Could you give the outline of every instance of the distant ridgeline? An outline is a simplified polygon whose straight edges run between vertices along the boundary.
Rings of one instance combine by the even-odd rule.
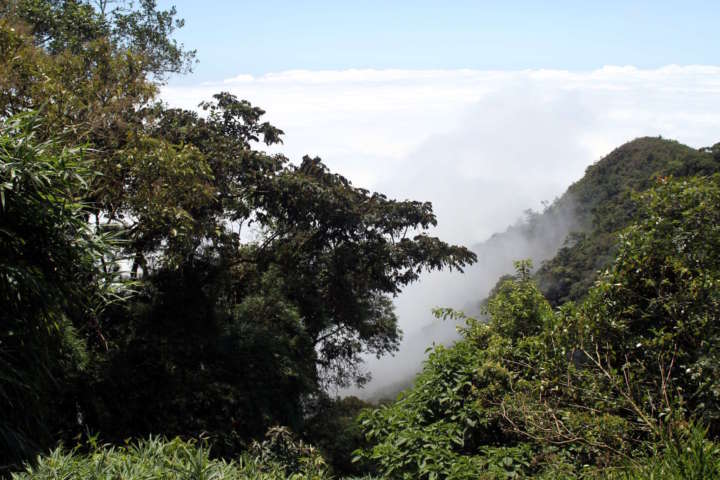
[[[711,147],[695,149],[671,140],[654,137],[643,137],[624,144],[587,169],[584,177],[569,187],[567,191],[541,214],[530,215],[526,222],[488,240],[499,243],[514,229],[520,229],[528,240],[545,242],[550,246],[562,235],[565,239],[564,244],[552,259],[534,258],[540,267],[534,276],[543,294],[554,307],[570,300],[579,300],[585,295],[597,277],[597,272],[609,266],[615,256],[617,233],[632,222],[637,209],[633,194],[650,188],[659,177],[675,177],[704,176],[720,172],[720,142]],[[483,264],[483,254],[479,253],[479,265]],[[572,220],[567,219],[569,211],[573,213]]]

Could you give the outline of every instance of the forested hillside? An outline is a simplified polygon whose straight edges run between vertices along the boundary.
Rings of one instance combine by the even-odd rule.
[[[568,300],[577,300],[586,294],[596,278],[597,272],[608,267],[614,258],[617,233],[629,225],[636,215],[638,208],[632,193],[647,190],[658,177],[682,177],[713,174],[720,170],[720,144],[704,149],[696,150],[671,140],[645,137],[634,140],[618,148],[589,168],[583,178],[569,187],[566,193],[555,203],[560,206],[571,205],[574,213],[575,228],[565,245],[552,260],[542,264],[537,275],[539,286],[552,305],[557,306]]]
[[[435,347],[413,385],[393,403],[364,413],[360,419],[371,446],[357,451],[358,458],[378,465],[383,476],[390,478],[714,478],[720,474],[720,447],[707,439],[716,439],[718,424],[715,340],[720,322],[720,287],[716,263],[720,252],[718,206],[720,155],[717,146],[698,150],[661,138],[639,138],[620,147],[587,169],[586,175],[543,211],[474,248],[481,262],[503,239],[527,252],[547,251],[531,245],[556,241],[552,233],[567,228],[565,247],[534,271],[531,261],[518,261],[515,274],[503,276],[484,301],[477,320],[457,311],[438,309],[437,317],[462,324],[461,339],[451,347]]]
[[[358,458],[378,465],[383,478],[484,478],[716,478],[720,473],[720,446],[712,441],[718,433],[718,385],[716,340],[720,331],[720,283],[719,266],[720,232],[717,205],[720,200],[720,175],[707,177],[657,178],[654,186],[635,199],[637,207],[629,226],[616,238],[614,260],[578,303],[566,302],[555,310],[536,286],[529,261],[518,262],[516,275],[501,281],[486,305],[487,322],[465,317],[461,312],[439,309],[438,317],[465,319],[461,340],[451,347],[438,347],[432,352],[413,387],[401,394],[395,403],[365,412],[360,419],[371,446],[357,452]]]

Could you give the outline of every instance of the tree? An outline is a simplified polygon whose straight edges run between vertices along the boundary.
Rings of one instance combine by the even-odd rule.
[[[227,94],[218,94],[215,102],[205,104],[211,114],[204,119],[190,112],[167,111],[157,118],[157,132],[167,132],[167,141],[183,143],[201,152],[209,168],[214,201],[189,216],[194,226],[184,241],[166,241],[163,254],[142,276],[148,287],[136,302],[123,306],[104,322],[121,344],[109,356],[98,405],[86,407],[99,429],[117,436],[162,431],[174,433],[211,432],[231,443],[259,435],[276,421],[299,429],[303,420],[303,400],[327,387],[365,381],[359,366],[361,352],[384,354],[395,350],[400,337],[390,298],[426,268],[461,268],[475,259],[471,252],[422,234],[407,238],[405,231],[428,228],[436,222],[430,204],[410,201],[400,202],[354,187],[345,177],[329,172],[319,159],[306,157],[298,167],[281,158],[250,149],[253,139],[278,140],[279,130],[259,121],[262,111]],[[243,239],[242,230],[255,228],[256,242]],[[119,390],[127,393],[121,405],[111,405]],[[156,255],[152,248],[136,250],[135,256]]]

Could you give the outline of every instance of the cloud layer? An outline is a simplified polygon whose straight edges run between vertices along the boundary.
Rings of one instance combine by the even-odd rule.
[[[267,119],[286,131],[285,144],[279,149],[294,160],[305,154],[317,155],[361,186],[381,189],[391,195],[435,201],[441,221],[440,231],[455,241],[477,241],[508,224],[507,218],[560,194],[568,184],[582,175],[584,168],[623,142],[642,135],[661,135],[698,147],[720,141],[720,66],[668,66],[646,71],[631,67],[606,67],[585,73],[554,70],[496,71],[454,70],[399,70],[285,71],[256,77],[244,74],[222,81],[195,86],[164,87],[161,97],[171,105],[192,109],[218,91],[227,90],[267,110]]]
[[[285,144],[278,149],[296,161],[304,154],[321,156],[332,169],[350,178],[356,185],[384,192],[392,197],[432,201],[440,222],[435,233],[450,241],[472,245],[511,225],[528,208],[538,208],[542,201],[551,201],[582,175],[585,168],[623,143],[638,136],[664,136],[698,148],[720,142],[720,66],[669,66],[651,70],[610,66],[587,72],[550,70],[496,71],[458,70],[399,70],[285,71],[256,77],[244,74],[223,81],[195,86],[165,86],[161,97],[171,105],[192,109],[218,91],[229,91],[265,109],[267,120],[286,131]],[[441,305],[463,308],[471,299],[447,291],[450,284],[457,286],[466,280],[456,275],[429,276],[423,283],[397,300],[398,312],[406,337],[416,339],[427,323],[431,306]],[[392,359],[370,366],[383,371],[392,370]],[[430,344],[432,335],[419,341]],[[418,312],[429,312],[421,319]]]

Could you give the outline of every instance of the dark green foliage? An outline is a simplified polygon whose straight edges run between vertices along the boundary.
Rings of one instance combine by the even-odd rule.
[[[631,466],[626,468],[621,468],[614,472],[607,472],[605,477],[614,480],[702,480],[716,478],[720,478],[720,445],[707,440],[706,431],[696,426],[689,429],[676,438],[668,439],[661,444],[653,456],[641,459]]]
[[[218,454],[236,450],[250,438],[262,435],[269,426],[278,423],[298,427],[302,417],[300,398],[315,390],[314,353],[296,310],[280,293],[281,279],[270,272],[257,287],[263,289],[261,294],[245,296],[241,303],[223,308],[227,286],[212,276],[216,271],[198,263],[178,271],[161,272],[152,277],[150,285],[131,303],[124,305],[105,319],[109,336],[117,343],[99,359],[95,394],[86,399],[87,422],[109,439],[120,440],[127,437],[159,432],[197,436],[204,432],[212,435]]]
[[[367,472],[368,466],[359,462],[353,462],[354,451],[364,446],[366,442],[360,425],[356,418],[362,409],[371,407],[371,404],[353,396],[332,399],[324,395],[312,401],[309,407],[304,427],[304,436],[311,440],[319,449],[333,471],[340,478],[353,475],[360,475]]]
[[[10,462],[49,444],[61,430],[76,428],[76,402],[79,377],[88,364],[84,338],[94,343],[104,343],[105,339],[97,327],[97,316],[112,294],[112,278],[100,269],[100,261],[108,261],[110,250],[105,240],[87,222],[88,208],[81,202],[94,173],[79,151],[66,149],[50,141],[41,142],[35,137],[36,118],[28,114],[0,123],[0,304],[0,440],[0,463]]]

